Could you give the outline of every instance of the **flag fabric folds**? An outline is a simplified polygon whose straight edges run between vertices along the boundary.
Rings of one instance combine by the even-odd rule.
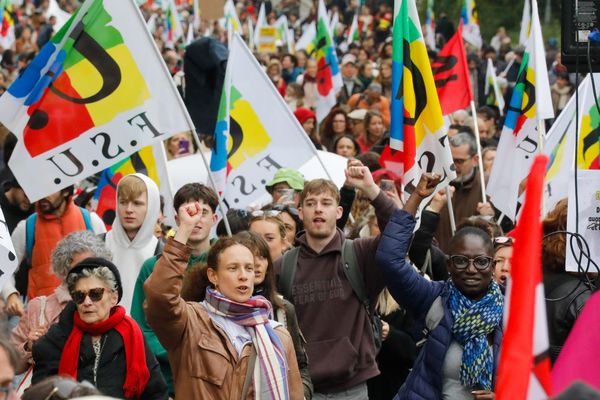
[[[348,45],[352,43],[356,43],[360,41],[360,33],[358,27],[358,18],[357,14],[355,14],[352,21],[351,25],[348,31],[346,42]]]
[[[35,201],[107,168],[149,144],[164,140],[174,133],[190,130],[189,117],[135,3],[118,0],[87,0],[55,36],[41,50],[28,67],[0,98],[0,121],[17,136],[18,141],[9,163],[10,167],[31,201]],[[31,171],[44,171],[44,174],[31,174]]]
[[[225,27],[231,35],[233,32],[241,34],[242,32],[242,26],[239,19],[233,0],[228,0],[225,2],[224,9]]]
[[[217,183],[218,190],[228,207],[244,208],[257,199],[266,194],[265,185],[279,168],[284,167],[297,169],[314,156],[317,152],[305,132],[239,35],[235,34],[232,39],[225,81],[215,131],[215,141],[210,168]]]
[[[443,131],[444,122],[426,47],[422,35],[416,7],[414,0],[395,1],[394,12],[392,70],[392,87],[390,149],[385,152],[395,160],[394,165],[402,167],[393,172],[404,175],[403,182],[406,192],[410,193],[418,181],[421,172],[434,172],[440,174],[443,178],[438,187],[440,188],[456,177],[447,137]]]
[[[176,6],[173,0],[167,0],[165,4],[165,17],[164,21],[165,25],[165,45],[168,47],[174,48],[175,44],[184,34],[183,28],[181,24],[179,14]]]
[[[0,0],[0,47],[7,49],[11,48],[15,40],[14,23],[12,14],[12,9],[13,5],[9,4],[9,0]]]
[[[483,43],[480,31],[477,8],[474,0],[464,0],[461,9],[461,18],[464,26],[463,29],[463,38],[477,49],[481,49]]]
[[[487,187],[487,193],[495,207],[501,211],[512,221],[516,220],[518,200],[521,194],[519,188],[526,178],[535,154],[539,153],[539,122],[553,117],[553,110],[546,66],[544,46],[538,14],[537,1],[532,0],[532,27],[510,103],[507,112],[503,129],[501,134],[495,161],[491,172]]]
[[[9,230],[2,210],[0,208],[0,258],[3,260],[0,269],[0,284],[2,288],[12,276],[14,272],[22,260],[17,260],[16,255]]]
[[[530,33],[531,25],[531,7],[530,0],[524,0],[524,4],[522,17],[520,29],[519,41],[519,45],[525,46]]]
[[[484,94],[486,98],[486,105],[492,105],[498,107],[501,117],[504,113],[505,103],[504,98],[499,86],[498,81],[493,63],[491,59],[492,58],[488,58],[485,79],[485,87]]]
[[[317,77],[317,86],[318,94],[316,111],[317,121],[322,121],[337,102],[337,94],[343,84],[336,54],[332,38],[330,34],[330,27],[328,21],[327,11],[323,0],[319,0],[318,17],[316,28],[316,32],[315,57],[317,61],[318,68]]]
[[[260,41],[260,29],[265,26],[267,25],[266,18],[265,3],[263,2],[262,1],[259,11],[255,27],[254,28],[254,43],[257,48],[258,48]]]
[[[432,64],[432,70],[443,115],[448,115],[458,110],[468,108],[473,98],[465,49],[461,32],[462,24],[459,27],[454,35],[440,51]]]
[[[497,376],[496,395],[497,400],[540,400],[549,398],[552,392],[550,374],[549,344],[541,261],[541,244],[542,240],[541,211],[544,177],[548,160],[545,155],[538,155],[533,163],[529,176],[522,213],[515,229],[515,240],[511,264],[511,275],[507,290],[507,298],[505,309],[505,327]]]

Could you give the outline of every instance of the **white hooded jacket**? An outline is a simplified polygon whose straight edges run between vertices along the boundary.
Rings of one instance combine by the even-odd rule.
[[[159,190],[155,182],[143,174],[136,173],[131,175],[138,177],[145,183],[147,191],[147,211],[143,223],[138,232],[133,240],[129,239],[119,219],[118,213],[112,226],[112,230],[106,234],[106,245],[113,255],[113,261],[119,270],[121,277],[123,289],[123,296],[121,302],[129,315],[131,306],[136,280],[143,264],[147,259],[153,256],[159,240],[154,235],[154,229],[160,214],[160,199]]]

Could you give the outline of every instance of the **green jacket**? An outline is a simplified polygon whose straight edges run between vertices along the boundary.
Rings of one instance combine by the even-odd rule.
[[[143,288],[144,283],[152,273],[158,258],[157,256],[153,256],[145,261],[136,280],[131,308],[131,316],[139,325],[151,349],[159,363],[163,375],[167,383],[170,395],[174,397],[174,391],[173,378],[168,358],[168,354],[165,348],[161,344],[146,319],[144,311],[145,294]],[[208,251],[198,256],[190,256],[188,263],[188,268],[194,264],[201,262],[206,262]]]

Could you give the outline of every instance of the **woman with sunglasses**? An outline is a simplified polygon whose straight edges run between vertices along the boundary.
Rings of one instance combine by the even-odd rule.
[[[33,345],[32,353],[35,364],[32,380],[33,385],[51,375],[69,376],[79,381],[88,380],[106,395],[127,399],[168,399],[167,387],[157,361],[144,338],[141,330],[134,320],[125,314],[125,309],[118,304],[122,296],[122,284],[117,267],[110,261],[100,258],[86,258],[69,271],[66,279],[68,290],[73,301],[64,308],[57,323],[50,328],[47,334]]]
[[[422,200],[432,195],[439,180],[439,176],[424,174],[403,209],[397,209],[385,229],[375,258],[383,272],[390,291],[395,300],[413,314],[420,325],[427,328],[426,340],[411,372],[396,398],[402,399],[423,398],[431,399],[482,400],[494,399],[493,387],[496,367],[502,335],[502,316],[504,300],[498,284],[493,279],[493,245],[490,235],[484,230],[474,227],[465,227],[456,232],[450,243],[450,255],[447,262],[450,278],[444,282],[427,281],[405,260],[415,224],[415,214]],[[432,324],[433,316],[437,321]]]

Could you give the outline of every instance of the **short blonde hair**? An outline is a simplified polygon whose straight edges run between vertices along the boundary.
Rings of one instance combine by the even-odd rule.
[[[137,199],[141,195],[148,191],[145,182],[140,178],[134,175],[127,175],[120,180],[118,184],[117,193],[117,199],[122,199],[126,201],[131,201]]]

